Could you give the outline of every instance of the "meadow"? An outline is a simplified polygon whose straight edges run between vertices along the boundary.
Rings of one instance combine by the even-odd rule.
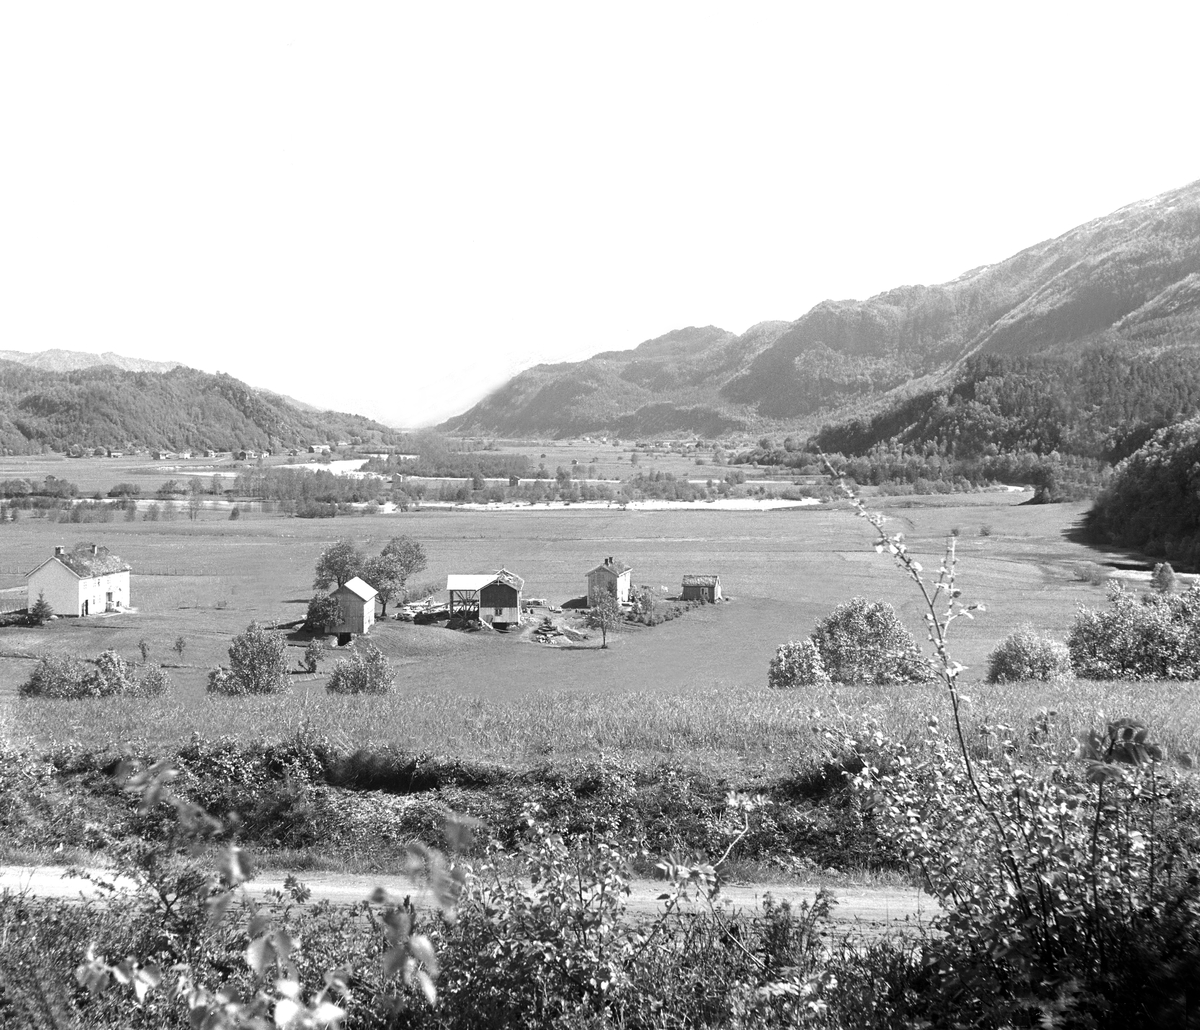
[[[60,545],[87,538],[105,544],[133,565],[133,613],[54,621],[43,628],[0,628],[0,695],[10,733],[43,741],[74,736],[95,743],[139,740],[156,747],[197,730],[285,736],[303,714],[350,746],[388,742],[411,750],[455,754],[508,764],[525,764],[537,757],[617,753],[649,759],[693,758],[710,767],[764,768],[794,756],[809,727],[808,710],[841,711],[916,727],[943,704],[932,688],[837,688],[825,694],[774,695],[765,686],[767,664],[779,642],[805,636],[830,609],[856,595],[892,601],[916,633],[921,623],[915,592],[888,560],[874,552],[866,525],[835,505],[770,512],[694,510],[465,512],[438,510],[320,520],[253,514],[233,522],[209,510],[197,520],[68,526],[31,518],[0,526],[0,589],[19,590],[22,574]],[[208,670],[225,661],[230,639],[251,621],[286,625],[301,619],[312,590],[312,567],[322,548],[341,535],[375,551],[398,532],[422,541],[431,562],[421,579],[506,567],[525,577],[525,593],[559,602],[584,594],[586,570],[610,554],[634,565],[634,582],[675,591],[685,572],[720,572],[729,601],[653,628],[623,627],[606,648],[547,649],[510,635],[468,634],[386,620],[370,634],[398,668],[396,693],[382,702],[328,698],[322,676],[296,674],[290,695],[266,701],[212,699],[204,691]],[[971,668],[967,679],[982,679],[989,650],[1020,624],[1063,639],[1079,604],[1103,605],[1106,588],[1097,573],[1124,557],[1094,551],[1067,538],[1083,505],[1022,505],[1028,495],[992,493],[878,501],[928,567],[935,567],[948,535],[956,530],[962,589],[988,611],[954,627],[956,656]],[[110,647],[134,661],[141,639],[150,645],[151,660],[167,666],[176,685],[165,700],[55,705],[19,703],[12,697],[40,652],[69,651],[89,658]],[[1080,724],[1100,712],[1179,713],[1177,734],[1188,736],[1191,687],[1107,685],[992,687],[979,684],[976,702],[989,719],[1025,719],[1042,707],[1068,710]],[[186,640],[182,660],[170,648],[179,636]],[[292,635],[297,671],[303,639]]]

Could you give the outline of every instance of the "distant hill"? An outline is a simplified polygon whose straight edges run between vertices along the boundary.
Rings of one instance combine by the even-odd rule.
[[[226,374],[213,375],[178,365],[167,371],[126,371],[107,363],[69,371],[52,371],[0,359],[0,453],[35,453],[47,446],[63,452],[73,446],[117,448],[216,449],[280,449],[355,438],[387,442],[396,437],[395,431],[377,422],[352,414],[306,410],[276,395],[260,391]]]
[[[1073,361],[1099,345],[1132,357],[1200,345],[1200,181],[1149,200],[1140,201],[1027,249],[998,264],[978,268],[940,286],[903,286],[866,300],[825,301],[794,322],[766,322],[739,337],[715,327],[682,329],[628,351],[609,351],[582,362],[538,366],[524,372],[464,414],[444,423],[448,430],[562,436],[603,430],[625,435],[690,431],[709,437],[734,429],[843,418],[866,409],[879,410],[917,390],[950,383],[971,356],[1052,357]]]
[[[94,367],[100,365],[110,365],[126,371],[143,372],[166,372],[183,364],[175,361],[154,361],[123,356],[112,352],[104,352],[100,354],[59,349],[51,349],[40,352],[30,353],[0,349],[0,361],[12,361],[45,371],[64,372]]]

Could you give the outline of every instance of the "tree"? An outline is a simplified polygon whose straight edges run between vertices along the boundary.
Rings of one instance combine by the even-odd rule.
[[[45,598],[44,591],[39,591],[38,597],[34,604],[29,611],[29,620],[33,626],[43,626],[54,614],[53,608]]]
[[[606,592],[589,612],[586,619],[586,623],[590,628],[599,629],[602,634],[602,648],[607,648],[607,633],[618,625],[623,619],[623,613],[620,603],[614,594]]]
[[[315,569],[314,587],[318,589],[327,589],[334,583],[339,587],[352,578],[359,575],[364,561],[364,555],[350,538],[341,538],[326,548],[318,558]]]
[[[180,661],[182,661],[187,643],[183,636],[179,636],[174,643],[173,649],[177,654]]]
[[[360,573],[363,579],[376,589],[382,607],[381,615],[386,615],[387,602],[401,594],[408,578],[427,567],[427,557],[421,544],[406,535],[391,538],[378,557],[368,558],[363,562]]]
[[[1150,582],[1153,589],[1166,593],[1174,593],[1177,588],[1177,580],[1175,572],[1172,566],[1169,562],[1155,564]]]
[[[329,631],[329,627],[334,626],[342,622],[342,615],[340,607],[336,598],[330,594],[317,594],[312,597],[308,604],[304,628],[307,632],[315,634],[323,634]]]

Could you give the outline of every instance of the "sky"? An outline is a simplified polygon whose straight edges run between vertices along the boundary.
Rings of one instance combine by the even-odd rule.
[[[317,404],[412,427],[458,414],[524,367],[630,347],[681,326],[714,324],[738,333],[765,319],[794,319],[825,298],[866,297],[902,284],[943,282],[1120,207],[1200,178],[1194,46],[1200,35],[1200,4],[658,3],[255,3],[251,2],[0,4],[0,350],[64,348],[184,362]]]

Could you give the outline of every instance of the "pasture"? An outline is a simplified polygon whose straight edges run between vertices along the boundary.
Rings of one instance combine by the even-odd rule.
[[[716,511],[697,508],[667,511],[575,510],[494,512],[424,511],[316,521],[265,515],[232,521],[206,510],[197,521],[64,525],[31,518],[0,526],[0,590],[20,589],[23,574],[60,545],[87,539],[105,544],[132,564],[133,613],[58,620],[40,629],[0,628],[0,690],[16,733],[61,736],[11,696],[29,674],[33,654],[56,649],[90,657],[111,646],[133,661],[143,638],[150,644],[152,661],[168,665],[176,687],[168,702],[105,705],[114,713],[113,739],[157,738],[167,725],[185,733],[202,724],[265,726],[244,701],[244,715],[204,696],[207,671],[225,661],[230,639],[250,622],[291,623],[303,617],[318,553],[335,538],[349,535],[365,550],[376,551],[393,535],[406,532],[425,544],[430,566],[418,579],[507,567],[526,578],[525,592],[559,602],[584,594],[586,569],[612,554],[634,565],[634,583],[676,590],[684,573],[719,572],[730,601],[653,628],[625,627],[610,637],[609,648],[547,649],[509,635],[456,633],[441,627],[382,621],[370,635],[398,667],[397,698],[383,706],[410,716],[391,718],[359,702],[333,702],[324,696],[323,678],[297,675],[288,713],[298,705],[323,710],[348,738],[393,739],[406,746],[457,747],[454,730],[431,731],[437,724],[468,723],[478,704],[495,727],[531,714],[517,751],[561,748],[565,724],[575,724],[567,751],[611,746],[650,753],[693,748],[692,733],[724,735],[728,743],[712,749],[715,762],[790,746],[766,728],[782,712],[805,710],[817,699],[768,695],[765,668],[780,641],[805,636],[832,607],[856,595],[892,601],[916,634],[921,626],[915,591],[888,559],[874,552],[868,527],[844,508],[825,506],[769,512]],[[1102,605],[1105,587],[1080,577],[1078,569],[1110,558],[1065,538],[1084,505],[1022,506],[1025,494],[992,494],[882,500],[880,505],[929,568],[936,568],[947,534],[957,528],[961,586],[968,600],[986,603],[987,613],[954,626],[956,656],[982,678],[986,656],[1005,635],[1024,623],[1062,639],[1079,604]],[[602,727],[620,711],[634,729],[648,719],[671,728],[650,741],[623,740],[628,730]],[[84,707],[70,720],[81,737],[106,720]],[[737,697],[736,711],[721,715],[720,697]],[[180,635],[187,641],[182,661],[170,648]],[[846,710],[861,710],[865,701],[847,694]],[[933,694],[915,717],[942,704]],[[703,725],[724,719],[728,732]],[[303,641],[294,640],[297,667]]]

